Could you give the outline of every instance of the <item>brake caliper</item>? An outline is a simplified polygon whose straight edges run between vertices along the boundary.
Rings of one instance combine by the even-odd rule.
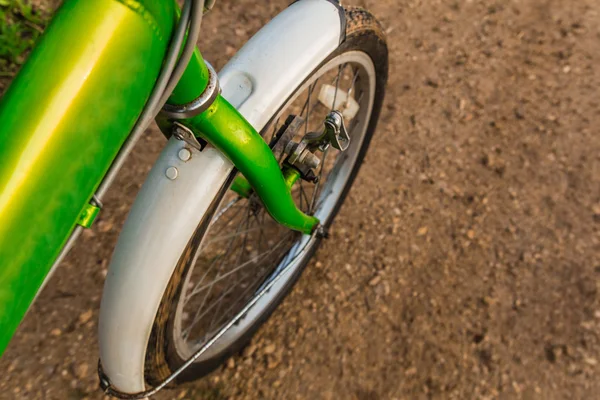
[[[342,152],[348,149],[350,142],[350,138],[346,129],[343,116],[339,111],[333,111],[327,115],[324,124],[324,131],[308,133],[299,141],[290,140],[285,147],[285,153],[287,156],[285,163],[295,168],[300,172],[302,179],[315,183],[319,180],[314,171],[318,168],[321,162],[320,158],[315,153],[318,151],[325,152],[330,146]]]

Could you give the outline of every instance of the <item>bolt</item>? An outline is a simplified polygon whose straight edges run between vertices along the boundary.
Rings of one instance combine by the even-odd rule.
[[[178,172],[177,168],[173,167],[169,167],[166,171],[166,177],[171,180],[176,180],[178,176]]]
[[[178,155],[180,160],[184,162],[186,162],[190,160],[192,155],[189,149],[185,148],[183,148],[179,151]]]
[[[182,141],[184,140],[184,136],[180,129],[175,129],[174,133],[173,131],[173,136],[178,140]]]
[[[332,111],[326,118],[326,120],[328,120],[332,122],[337,129],[339,129],[343,121],[343,117],[339,111]]]
[[[320,158],[311,152],[307,150],[305,150],[301,162],[310,168],[317,168],[320,164],[321,161]]]
[[[99,380],[99,385],[101,389],[103,392],[107,392],[111,387],[111,385],[107,378],[103,376],[101,376]]]
[[[328,239],[329,237],[329,233],[327,228],[322,225],[319,225],[316,229],[316,236],[321,239]]]
[[[319,180],[319,177],[315,175],[314,171],[311,169],[310,168],[303,178],[305,180],[312,183],[317,184]]]

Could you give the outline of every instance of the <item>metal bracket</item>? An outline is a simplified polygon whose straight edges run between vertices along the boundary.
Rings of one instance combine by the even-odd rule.
[[[214,103],[220,92],[220,87],[217,73],[211,65],[207,61],[206,63],[209,74],[209,82],[203,93],[195,100],[189,103],[181,105],[175,105],[165,104],[161,112],[164,115],[168,118],[178,120],[192,118],[204,112]]]
[[[327,145],[331,144],[336,149],[342,151],[346,151],[350,144],[350,138],[346,128],[342,114],[338,111],[333,111],[328,114],[324,123],[325,127],[322,133],[308,133],[303,140],[304,141],[309,144],[320,143]]]
[[[189,128],[178,122],[173,122],[173,136],[177,139],[186,143],[198,151],[202,151],[205,146],[201,144],[193,133]]]
[[[345,126],[343,116],[339,111],[333,111],[327,115],[324,123],[324,127],[323,131],[310,133],[306,134],[300,142],[294,141],[289,141],[286,145],[285,152],[288,156],[285,162],[297,169],[301,174],[303,179],[314,183],[318,183],[318,179],[313,170],[319,167],[321,160],[314,152],[318,150],[325,151],[330,145],[334,148],[343,152],[348,149],[350,142],[350,137]]]
[[[84,208],[78,217],[77,224],[87,229],[91,228],[101,210],[102,207],[91,204],[86,204]]]
[[[329,234],[329,229],[322,225],[319,225],[316,230],[316,237],[320,239],[329,239],[330,235]]]
[[[284,124],[274,136],[270,142],[269,146],[273,151],[274,155],[278,158],[283,154],[288,143],[290,143],[297,134],[299,130],[303,125],[305,121],[302,117],[294,115],[289,115]]]

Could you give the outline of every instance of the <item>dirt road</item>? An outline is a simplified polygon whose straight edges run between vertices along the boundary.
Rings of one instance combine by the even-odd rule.
[[[525,399],[600,398],[600,310],[598,284],[600,277],[600,60],[600,4],[595,0],[464,0],[357,0],[353,4],[368,7],[380,18],[389,36],[391,63],[389,90],[380,126],[363,169],[331,235],[291,295],[243,353],[205,380],[162,394],[159,399],[401,399],[430,398]],[[144,177],[165,141],[155,130],[141,141],[107,200],[100,222],[87,232],[33,307],[0,363],[0,399],[102,399],[96,385],[98,307],[107,264],[124,218]],[[206,57],[219,67],[262,25],[290,1],[220,0],[203,27],[208,39],[201,44]]]

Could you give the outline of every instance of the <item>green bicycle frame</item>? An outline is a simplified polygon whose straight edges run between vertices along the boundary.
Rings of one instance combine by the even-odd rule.
[[[66,0],[0,103],[0,356],[4,350],[77,225],[91,216],[89,204],[131,132],[154,87],[177,19],[178,9],[174,0]],[[309,234],[318,226],[318,220],[299,211],[292,199],[289,187],[271,150],[254,128],[220,95],[210,108],[202,114],[180,122],[224,153],[248,180],[274,219],[288,227]],[[209,73],[200,54],[197,50],[180,82],[169,100],[169,104],[180,105],[196,99],[206,89]],[[168,127],[170,121],[162,121],[161,126]]]

